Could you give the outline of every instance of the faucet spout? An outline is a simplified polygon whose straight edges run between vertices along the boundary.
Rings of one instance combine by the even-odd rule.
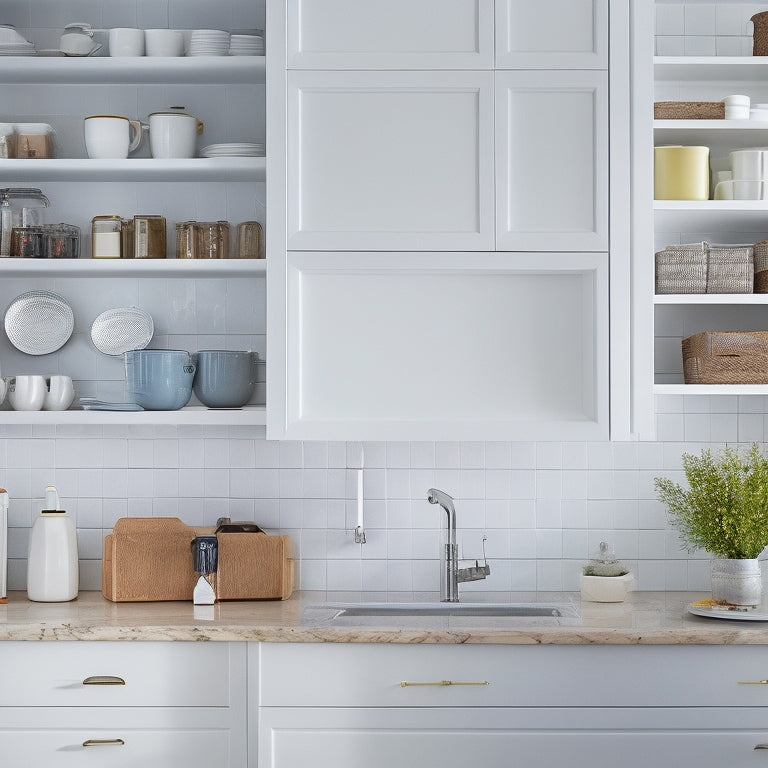
[[[432,488],[427,492],[427,499],[430,504],[438,504],[447,514],[447,540],[441,551],[441,569],[440,600],[444,602],[459,602],[458,589],[458,550],[456,538],[456,515],[452,497],[443,491]]]

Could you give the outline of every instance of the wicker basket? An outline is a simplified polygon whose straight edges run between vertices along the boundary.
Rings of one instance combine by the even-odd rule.
[[[654,119],[725,119],[725,107],[724,102],[686,102],[666,101],[654,103]]]
[[[701,332],[682,340],[682,348],[684,383],[689,384],[768,384],[768,332],[763,331],[751,332],[740,332]]]
[[[706,292],[710,294],[731,293],[752,293],[754,284],[753,246],[710,246],[708,254]]]
[[[753,249],[754,253],[754,293],[768,293],[768,239],[755,244]]]
[[[693,246],[668,246],[665,250],[655,253],[655,294],[702,294],[706,292],[707,272],[707,250],[704,243]]]
[[[768,55],[768,12],[763,11],[754,15],[750,19],[753,23],[753,56],[764,56]]]

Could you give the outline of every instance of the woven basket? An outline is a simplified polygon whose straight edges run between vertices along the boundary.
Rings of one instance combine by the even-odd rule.
[[[654,103],[654,119],[725,119],[725,107],[724,102],[688,102],[666,101]]]
[[[755,244],[753,249],[754,255],[754,293],[768,293],[768,239]]]
[[[760,12],[751,17],[753,24],[753,56],[764,56],[768,55],[768,12]]]
[[[706,293],[710,294],[731,293],[752,293],[754,282],[753,246],[722,247],[710,246],[708,255],[706,289]]]
[[[706,292],[707,274],[707,251],[704,243],[696,246],[671,246],[655,254],[655,294],[702,294]]]
[[[768,384],[768,332],[763,331],[751,332],[740,332],[701,332],[682,340],[682,348],[684,383],[689,384]]]

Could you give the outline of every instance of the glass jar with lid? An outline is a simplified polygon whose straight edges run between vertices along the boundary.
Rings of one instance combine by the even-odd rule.
[[[50,205],[48,198],[38,188],[5,188],[0,190],[0,257],[11,257],[11,234],[14,227],[24,227],[39,226],[45,223],[45,211]]]
[[[120,215],[100,215],[92,218],[92,258],[121,258],[122,226],[122,219]]]

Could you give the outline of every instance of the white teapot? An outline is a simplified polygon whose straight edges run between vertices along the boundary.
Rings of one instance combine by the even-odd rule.
[[[65,26],[65,31],[60,40],[60,51],[67,56],[91,56],[98,52],[103,46],[93,40],[93,31],[90,24],[86,23],[70,23]]]

